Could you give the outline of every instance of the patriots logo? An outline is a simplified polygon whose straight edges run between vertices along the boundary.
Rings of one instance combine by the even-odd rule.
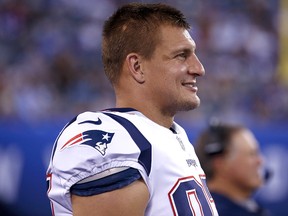
[[[69,140],[62,146],[61,150],[63,150],[63,149],[71,146],[76,144],[83,145],[87,145],[92,147],[97,150],[104,156],[106,152],[107,146],[112,140],[114,133],[111,133],[99,130],[89,130],[75,136]]]

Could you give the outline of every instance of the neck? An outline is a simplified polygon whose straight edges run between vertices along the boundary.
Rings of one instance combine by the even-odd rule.
[[[128,107],[136,109],[148,118],[154,122],[164,127],[169,128],[172,126],[174,120],[174,116],[172,115],[167,114],[159,109],[153,104],[150,104],[148,100],[146,99],[147,100],[143,103],[135,102],[134,103],[132,97],[131,100],[123,100],[125,101],[118,99],[116,101],[116,107],[119,108]]]
[[[123,107],[128,107],[136,109],[148,118],[154,122],[164,127],[169,128],[172,126],[174,118],[175,113],[167,112],[168,109],[163,108],[163,107],[154,95],[152,91],[146,89],[150,87],[148,87],[135,81],[135,79],[130,76],[124,76],[123,74],[124,78],[120,79],[118,83],[114,87],[116,99],[116,107],[120,108]],[[125,69],[124,71],[123,73],[125,73]]]
[[[209,191],[210,190],[211,192],[215,192],[223,195],[227,197],[236,202],[241,202],[246,200],[251,197],[252,193],[251,190],[248,190],[244,188],[224,180],[225,179],[219,180],[221,179],[214,179],[208,182]]]

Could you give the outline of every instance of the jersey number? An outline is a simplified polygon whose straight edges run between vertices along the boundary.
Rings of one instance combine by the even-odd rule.
[[[196,216],[200,215],[211,216],[213,215],[212,211],[211,202],[214,202],[206,185],[205,176],[200,176],[201,182],[197,181],[193,176],[189,177],[178,179],[178,180],[169,193],[169,198],[173,211],[174,216],[191,215]]]

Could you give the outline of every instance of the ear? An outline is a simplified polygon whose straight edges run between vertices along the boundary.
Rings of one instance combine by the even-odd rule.
[[[133,78],[139,83],[144,83],[145,81],[144,73],[143,72],[141,62],[142,64],[142,57],[135,53],[131,53],[127,55],[126,60],[127,65],[130,73]]]

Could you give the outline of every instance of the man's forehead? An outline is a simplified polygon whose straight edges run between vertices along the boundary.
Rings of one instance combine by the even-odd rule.
[[[163,26],[161,30],[162,30],[162,41],[175,41],[175,42],[179,41],[183,41],[183,39],[184,39],[191,42],[190,43],[195,47],[196,46],[195,42],[191,36],[188,30],[187,29],[171,26]]]
[[[189,34],[188,30],[184,30],[184,33],[183,33],[186,38],[188,39],[192,39],[190,33]]]
[[[184,33],[183,33],[186,38],[192,42],[194,46],[196,45],[194,40],[192,38],[188,30],[185,30]]]

